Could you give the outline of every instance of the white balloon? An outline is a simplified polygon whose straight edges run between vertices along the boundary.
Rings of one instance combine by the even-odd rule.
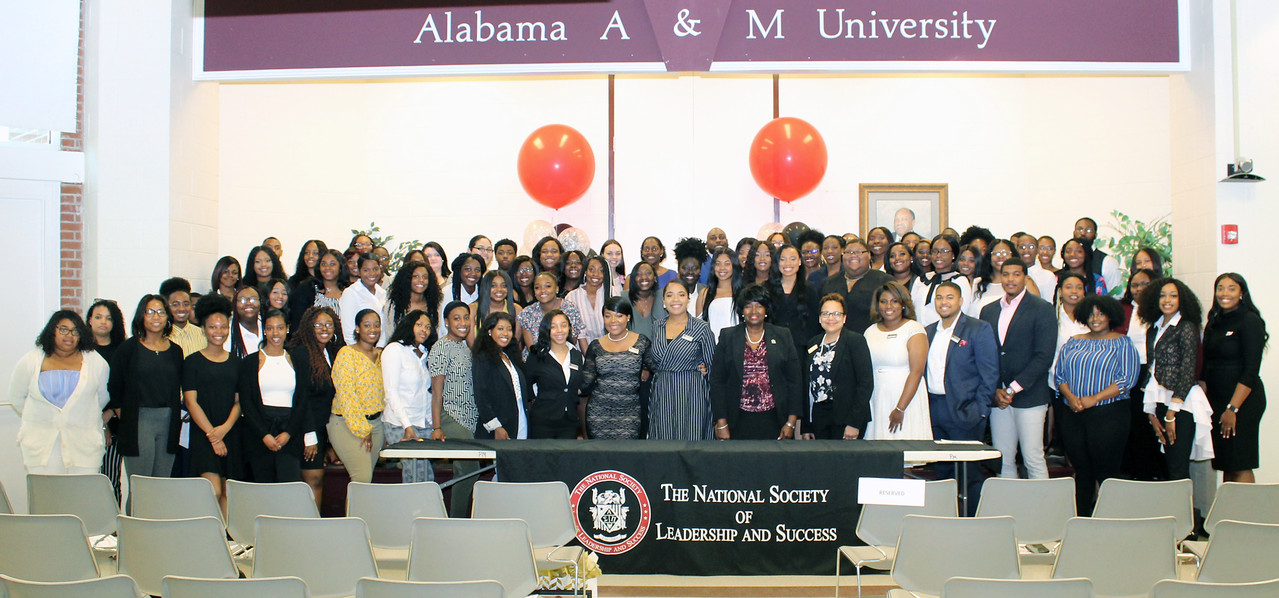
[[[591,247],[589,237],[586,232],[579,228],[570,226],[560,233],[558,239],[563,246],[565,251],[580,251],[584,254],[589,254]]]
[[[528,254],[538,241],[545,237],[556,237],[554,225],[544,220],[535,220],[528,224],[524,232],[522,249],[523,253]]]
[[[778,222],[771,222],[773,223],[768,223],[761,226],[755,238],[762,241],[767,239],[773,233],[784,231],[784,225]]]

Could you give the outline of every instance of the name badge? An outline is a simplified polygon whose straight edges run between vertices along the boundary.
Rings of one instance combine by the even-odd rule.
[[[817,345],[813,345],[808,348],[807,352],[810,354],[814,353],[818,350],[819,346]]]
[[[958,344],[962,340],[954,336],[950,336],[950,342]]]
[[[681,335],[680,339],[690,342],[694,342],[694,338],[688,335]]]
[[[776,339],[770,339],[770,344],[776,344]]]
[[[887,337],[886,338],[891,340],[897,338],[898,335],[895,333],[894,333],[887,335]]]
[[[627,352],[632,353],[638,355],[640,354],[639,350],[633,346],[627,350]]]
[[[569,364],[570,371],[571,370],[579,370],[579,366],[576,364]]]
[[[1234,329],[1226,332],[1225,336],[1230,337],[1228,336],[1233,336],[1235,333]]]

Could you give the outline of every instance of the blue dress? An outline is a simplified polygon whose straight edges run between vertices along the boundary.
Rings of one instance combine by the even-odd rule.
[[[699,366],[705,365],[708,372],[712,363],[716,341],[707,322],[690,316],[684,331],[672,340],[667,340],[665,319],[655,323],[650,352],[654,368],[649,406],[649,423],[648,438],[653,439],[680,440],[708,440],[713,438],[713,425],[707,376],[699,372]]]

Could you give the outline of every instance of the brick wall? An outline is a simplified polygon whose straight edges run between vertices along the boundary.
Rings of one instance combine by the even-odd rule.
[[[83,216],[84,183],[62,183],[60,195],[60,304],[65,308],[80,310],[89,307],[85,297],[84,280],[84,252],[85,234]],[[84,64],[84,5],[82,0],[80,4],[76,97],[76,131],[61,133],[60,151],[83,152]]]

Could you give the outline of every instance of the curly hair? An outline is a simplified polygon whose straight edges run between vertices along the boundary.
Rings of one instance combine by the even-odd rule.
[[[58,324],[65,319],[71,321],[74,331],[78,333],[76,344],[76,349],[82,352],[95,350],[95,345],[92,333],[83,319],[73,310],[63,309],[54,312],[35,341],[35,345],[40,348],[47,357],[53,353],[55,346],[55,332]]]
[[[289,342],[291,347],[301,347],[306,350],[309,358],[310,371],[312,384],[316,386],[323,386],[330,383],[331,375],[331,368],[325,353],[327,351],[329,355],[333,355],[344,345],[340,319],[331,307],[324,306],[315,306],[307,309],[303,314],[297,329],[292,335]],[[322,315],[329,317],[333,327],[333,334],[326,345],[321,345],[314,332],[317,318]]]
[[[1201,304],[1197,297],[1183,281],[1169,277],[1154,280],[1141,295],[1138,304],[1138,315],[1143,321],[1153,324],[1163,316],[1160,306],[1160,301],[1164,287],[1170,285],[1174,286],[1178,295],[1180,313],[1182,321],[1192,323],[1197,330],[1201,328],[1202,318],[1202,309]]]

